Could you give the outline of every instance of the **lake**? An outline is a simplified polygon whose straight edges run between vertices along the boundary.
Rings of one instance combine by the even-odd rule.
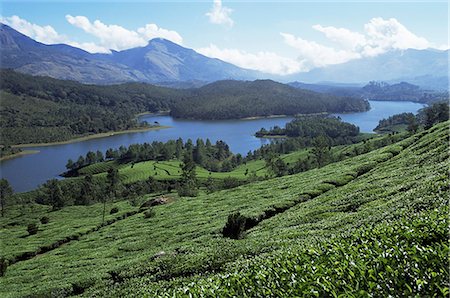
[[[68,159],[76,160],[80,155],[84,155],[89,151],[100,151],[104,152],[109,148],[117,148],[122,145],[127,146],[134,143],[140,143],[156,141],[165,141],[181,137],[184,141],[189,138],[194,141],[198,138],[204,139],[208,138],[213,142],[220,140],[225,141],[233,152],[245,155],[249,150],[253,150],[270,141],[266,139],[258,139],[252,135],[263,127],[267,129],[276,125],[281,127],[293,117],[270,118],[246,120],[231,120],[209,121],[173,119],[169,116],[157,115],[146,115],[139,118],[143,121],[151,123],[156,122],[164,126],[171,126],[171,128],[152,131],[116,135],[104,138],[94,139],[68,144],[29,148],[41,152],[0,162],[0,177],[8,179],[15,192],[29,191],[51,178],[60,178],[59,174],[65,171],[65,165]],[[349,122],[359,126],[362,132],[372,132],[380,119],[385,118],[391,115],[406,112],[415,113],[425,105],[411,102],[379,101],[370,101],[371,107],[370,111],[360,113],[336,114],[341,117],[343,121]]]

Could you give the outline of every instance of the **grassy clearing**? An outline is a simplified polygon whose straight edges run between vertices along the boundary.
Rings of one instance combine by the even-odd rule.
[[[11,265],[0,281],[0,297],[17,297],[29,295],[74,295],[119,297],[130,296],[225,296],[254,297],[331,296],[345,293],[351,296],[367,296],[368,292],[380,296],[399,296],[444,296],[448,291],[448,233],[447,205],[449,192],[448,165],[448,122],[434,127],[431,131],[410,137],[396,144],[303,173],[254,183],[193,198],[179,198],[169,204],[154,207],[154,217],[146,218],[140,213],[119,221],[37,257]],[[269,211],[288,205],[292,207],[261,222],[246,232],[242,240],[225,239],[221,233],[229,214],[237,211],[249,218],[257,218]],[[81,207],[66,214],[70,207],[49,214],[55,216],[54,222],[63,225],[73,225],[95,207]],[[23,231],[29,215],[11,214],[0,222],[3,227],[14,218],[22,224],[10,228]],[[10,233],[1,243],[13,241],[20,249],[20,233]],[[50,235],[63,232],[56,225],[47,228]],[[300,202],[297,198],[310,194],[309,199]],[[34,214],[44,214],[46,207],[39,206],[42,210]],[[394,257],[386,257],[381,252],[389,253]],[[176,166],[168,162],[166,169]],[[75,229],[84,228],[80,222]],[[342,147],[340,153],[345,153],[346,147]]]

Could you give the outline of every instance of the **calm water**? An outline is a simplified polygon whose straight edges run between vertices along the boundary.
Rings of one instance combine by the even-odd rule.
[[[188,120],[179,120],[166,116],[147,115],[140,118],[151,123],[156,121],[163,125],[171,126],[171,128],[157,131],[151,131],[118,135],[105,138],[89,140],[70,144],[30,148],[41,151],[38,153],[0,162],[0,176],[9,180],[15,191],[20,192],[27,191],[35,188],[49,179],[58,177],[65,169],[65,164],[69,158],[76,160],[79,155],[84,155],[89,151],[99,150],[104,152],[109,148],[117,148],[122,145],[127,146],[134,143],[140,143],[156,141],[166,141],[180,137],[184,140],[190,138],[194,141],[198,138],[209,139],[213,142],[220,139],[225,141],[235,153],[245,154],[250,150],[256,149],[269,141],[256,138],[252,135],[262,127],[269,128],[276,125],[282,126],[293,118],[291,117],[249,120],[206,121]],[[424,105],[410,102],[382,102],[370,101],[372,110],[362,113],[338,114],[343,120],[358,125],[362,132],[371,132],[380,119],[402,112],[416,112]]]

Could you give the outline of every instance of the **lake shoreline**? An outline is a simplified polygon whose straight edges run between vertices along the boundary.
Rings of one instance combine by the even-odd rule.
[[[127,130],[102,133],[79,137],[64,141],[53,142],[43,143],[37,143],[23,144],[13,145],[10,147],[19,148],[23,148],[42,147],[60,145],[69,144],[94,139],[104,138],[116,135],[131,133],[145,132],[148,131],[166,129],[171,127],[169,126],[155,126],[157,127],[139,128],[131,129]]]
[[[39,150],[25,150],[23,151],[9,155],[1,157],[0,158],[0,162],[11,159],[17,158],[25,155],[36,154],[40,152]]]

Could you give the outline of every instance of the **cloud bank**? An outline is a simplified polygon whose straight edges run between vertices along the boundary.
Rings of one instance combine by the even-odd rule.
[[[283,57],[275,53],[262,51],[255,53],[250,53],[236,49],[222,49],[211,43],[208,47],[200,48],[196,49],[197,52],[209,57],[221,59],[222,60],[236,65],[240,67],[259,71],[272,74],[278,74],[283,75],[295,73],[301,71],[301,66],[299,62],[294,59]]]
[[[327,39],[336,44],[336,47],[328,47],[317,43],[313,41],[306,40],[289,33],[280,33],[286,45],[290,46],[298,51],[298,60],[303,71],[307,71],[313,68],[342,63],[352,60],[367,57],[373,57],[394,50],[437,48],[442,49],[446,46],[438,46],[433,44],[424,38],[416,35],[409,30],[395,18],[385,19],[379,18],[372,18],[364,27],[364,33],[354,32],[345,28],[339,28],[331,26],[325,27],[319,24],[312,26],[312,28],[324,34]]]

